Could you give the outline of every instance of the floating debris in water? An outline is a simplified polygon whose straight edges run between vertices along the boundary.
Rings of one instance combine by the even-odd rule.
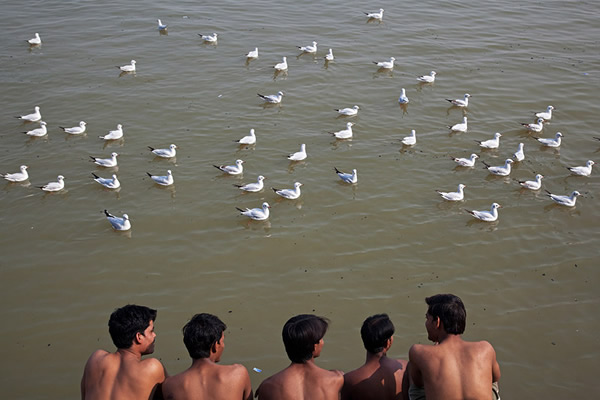
[[[258,368],[254,367],[253,370],[258,373],[262,372],[262,370]]]

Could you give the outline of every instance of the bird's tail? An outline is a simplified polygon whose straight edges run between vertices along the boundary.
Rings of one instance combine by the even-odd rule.
[[[149,151],[153,151],[156,149],[150,146],[146,146],[151,150]]]
[[[96,161],[96,157],[90,156],[89,157],[93,160],[91,161]]]
[[[485,168],[489,168],[490,166],[491,165],[482,160],[481,162],[485,165]]]
[[[338,167],[334,167],[335,172],[339,174],[339,173],[343,173],[341,171],[336,168]]]
[[[153,175],[148,172],[146,172],[149,177],[153,177],[151,176]]]
[[[237,207],[235,207],[237,210],[243,213],[245,210],[241,209]]]
[[[216,165],[213,165],[214,167],[220,170],[221,170],[221,167]]]
[[[91,173],[96,180],[97,178],[98,180],[99,176],[92,172],[93,173]]]

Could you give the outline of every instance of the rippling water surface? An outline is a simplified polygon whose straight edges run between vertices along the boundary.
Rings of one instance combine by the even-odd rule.
[[[253,386],[288,364],[280,338],[281,326],[292,314],[314,312],[332,319],[320,365],[348,371],[360,365],[364,357],[358,329],[366,316],[387,311],[398,328],[392,356],[406,357],[410,344],[427,341],[423,324],[424,296],[448,291],[463,297],[469,313],[466,339],[491,341],[502,368],[501,389],[507,398],[584,398],[600,389],[594,370],[600,353],[598,345],[599,224],[597,170],[588,178],[570,176],[565,168],[599,160],[597,93],[600,85],[598,5],[594,2],[515,2],[385,1],[369,6],[386,10],[383,24],[366,21],[362,2],[221,1],[217,3],[53,1],[23,3],[10,0],[0,6],[5,24],[0,42],[0,78],[2,89],[0,170],[15,172],[21,164],[29,165],[30,185],[0,184],[2,328],[4,347],[0,381],[7,398],[75,398],[85,360],[95,348],[113,349],[105,327],[111,310],[130,302],[158,308],[156,355],[173,375],[189,365],[179,329],[197,311],[217,314],[229,325],[224,363],[238,362],[264,370],[251,375]],[[521,143],[525,143],[526,158],[507,179],[490,176],[484,168],[460,169],[449,158],[477,152],[485,162],[499,166]],[[565,135],[560,151],[544,149],[519,126],[552,103],[557,109],[541,136]],[[545,175],[544,188],[562,195],[578,189],[582,194],[575,208],[555,207],[544,194],[520,190],[516,180],[532,178],[537,172]],[[91,179],[91,171],[106,177],[113,172],[95,168],[88,156],[107,157],[113,150],[119,153],[120,192],[105,191]],[[38,104],[49,129],[48,137],[31,139],[19,132],[35,128],[12,118],[30,112]],[[446,126],[460,122],[464,114],[443,100],[471,93],[468,133],[450,135]],[[134,228],[127,235],[113,232],[101,212],[129,213]],[[272,205],[269,222],[248,222],[234,207],[257,207],[265,200]],[[503,205],[498,223],[475,222],[463,209],[488,209],[493,201]],[[291,187],[296,180],[304,184],[301,199],[282,202],[269,188]],[[444,203],[433,189],[454,190],[459,182],[467,185],[464,203]],[[268,178],[264,192],[244,195],[231,184],[254,181],[260,173]],[[232,164],[238,157],[245,161],[244,177],[223,176],[212,164]],[[167,147],[171,142],[179,146],[176,160],[153,158],[146,146]],[[60,175],[66,176],[66,191],[45,195],[36,188]],[[145,173],[164,174],[169,168],[176,178],[173,189],[154,186]],[[359,183],[353,187],[339,182],[333,168],[358,169]],[[486,140],[496,132],[503,133],[500,150],[480,151],[474,140]],[[341,130],[349,120],[356,122],[352,141],[336,141],[326,132]],[[58,126],[75,126],[81,119],[89,123],[86,136],[69,138]],[[122,123],[125,140],[107,145],[97,138]],[[285,91],[282,106],[265,107],[255,93],[270,94]],[[284,156],[296,150],[305,142],[309,156],[305,162],[290,164]],[[234,143],[252,128],[256,129],[257,145],[243,149]],[[356,118],[338,118],[333,108],[360,105]],[[414,76],[437,71],[437,83],[418,87]],[[296,47],[315,41],[319,43],[318,55],[299,55]],[[115,66],[127,63],[137,59],[138,73],[121,76]],[[394,72],[378,71],[372,63],[395,56]],[[404,149],[398,140],[416,129],[418,145]],[[288,56],[289,72],[275,77],[271,66]],[[202,44],[197,33],[219,33],[218,46]],[[39,31],[44,45],[31,49],[23,42]],[[406,89],[410,104],[402,109],[396,101],[402,87]],[[244,55],[258,45],[261,58],[247,64]],[[156,17],[169,25],[168,36],[156,31]],[[325,66],[322,58],[331,47],[337,60]]]

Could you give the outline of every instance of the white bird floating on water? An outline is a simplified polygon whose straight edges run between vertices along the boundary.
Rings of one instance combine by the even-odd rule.
[[[330,132],[335,138],[340,139],[347,139],[352,138],[353,134],[352,126],[355,124],[352,122],[348,122],[346,125],[346,129],[335,132]]]
[[[581,195],[581,193],[575,190],[569,195],[557,195],[553,194],[546,190],[548,196],[555,202],[560,205],[569,206],[569,207],[573,207],[577,204],[576,203],[577,196]]]
[[[250,59],[254,59],[258,58],[259,55],[258,51],[258,47],[257,47],[254,49],[247,53],[246,58]]]
[[[280,63],[275,64],[274,67],[276,71],[284,71],[288,69],[287,59],[288,58],[284,56],[282,59],[282,62]]]
[[[326,61],[334,61],[334,57],[332,49],[330,47],[328,54],[324,57]]]
[[[560,147],[561,143],[561,139],[563,136],[561,132],[557,132],[554,139],[540,138],[535,138],[543,145],[549,147],[556,148]]]
[[[34,113],[29,114],[20,116],[16,116],[14,117],[25,121],[34,122],[40,121],[42,118],[40,111],[40,107],[35,105],[34,109]]]
[[[339,170],[335,167],[334,166],[335,171],[341,180],[347,183],[353,184],[357,183],[357,170],[355,169],[354,168],[352,173],[346,173]]]
[[[104,212],[113,229],[117,231],[126,231],[131,229],[131,224],[129,218],[127,214],[123,214],[123,217],[118,217],[111,214],[105,209]]]
[[[90,157],[94,162],[96,164],[103,167],[113,167],[117,166],[117,159],[118,153],[114,152],[111,154],[111,158],[105,159],[103,159],[91,156]]]
[[[535,175],[535,180],[523,181],[518,181],[521,186],[527,189],[534,190],[539,190],[541,187],[544,176],[540,174]]]
[[[171,170],[167,170],[167,175],[163,176],[157,175],[153,175],[147,172],[147,175],[157,184],[163,186],[169,186],[173,184],[174,182],[173,176]]]
[[[513,155],[516,161],[522,161],[525,159],[524,148],[524,143],[519,143],[518,149]]]
[[[522,126],[526,129],[533,132],[541,132],[543,129],[543,125],[544,119],[540,118],[539,117],[536,123],[521,123]]]
[[[284,95],[284,92],[280,91],[276,94],[272,95],[264,95],[257,93],[257,95],[265,101],[272,104],[280,104]]]
[[[317,51],[317,42],[313,40],[312,45],[302,46],[297,46],[302,52],[309,53],[316,53]]]
[[[470,158],[459,158],[451,157],[452,160],[462,167],[474,167],[475,164],[475,160],[479,157],[478,155],[473,153],[474,154],[471,154]]]
[[[365,15],[370,19],[374,19],[382,21],[384,10],[385,9],[380,8],[378,12],[364,12]]]
[[[462,123],[458,123],[454,125],[450,126],[448,126],[448,128],[455,132],[467,132],[468,125],[467,124],[467,117],[465,116],[463,117],[463,121]]]
[[[168,149],[157,149],[150,146],[148,146],[148,147],[152,153],[159,157],[166,158],[171,158],[176,156],[176,151],[177,147],[175,144],[171,144]]]
[[[511,165],[514,161],[511,159],[506,159],[504,165],[502,166],[491,166],[485,162],[483,160],[482,162],[485,166],[486,169],[491,173],[495,175],[502,176],[506,176],[510,175],[511,171]]]
[[[413,130],[411,130],[411,135],[409,136],[404,137],[402,140],[402,144],[407,146],[411,146],[416,144],[416,132],[413,128]]]
[[[554,109],[555,108],[551,105],[549,105],[546,110],[547,111],[541,112],[539,112],[535,114],[536,117],[541,118],[545,120],[550,120],[552,117],[552,112]]]
[[[249,183],[244,185],[240,185],[236,184],[232,185],[243,191],[250,192],[258,192],[262,190],[264,186],[264,182],[263,181],[267,178],[263,177],[265,176],[259,175],[257,179],[257,182],[253,183]]]
[[[419,76],[415,79],[418,79],[416,80],[422,83],[434,83],[435,81],[436,72],[435,71],[431,71],[429,75],[425,75]]]
[[[256,143],[255,129],[250,129],[250,134],[241,138],[241,139],[234,141],[242,145],[251,145]]]
[[[107,140],[114,140],[121,139],[123,136],[122,124],[118,124],[116,130],[113,130],[109,131],[107,135],[103,136],[99,136],[100,139]]]
[[[56,182],[50,182],[43,186],[38,187],[44,191],[49,192],[55,192],[60,191],[65,188],[64,187],[64,179],[65,179],[62,175],[58,175],[57,180]]]
[[[584,176],[590,176],[592,171],[592,167],[595,163],[595,162],[591,160],[587,160],[586,166],[568,167],[566,168],[569,170],[575,175]]]
[[[463,98],[464,99],[445,99],[449,102],[454,106],[458,107],[462,107],[464,108],[468,107],[469,99],[471,96],[470,94],[466,93]]]
[[[350,108],[334,109],[336,111],[341,115],[348,116],[353,116],[357,115],[359,108],[359,106],[358,105],[354,105],[354,106]]]
[[[500,133],[496,132],[493,139],[482,141],[474,140],[478,143],[479,143],[480,147],[487,149],[496,149],[499,147],[500,137],[502,136]]]
[[[455,192],[443,192],[439,190],[436,190],[437,193],[440,194],[443,199],[450,201],[462,201],[464,198],[464,188],[467,186],[463,184],[459,184],[458,186],[458,190]]]
[[[163,31],[167,30],[167,25],[162,23],[161,19],[157,19],[158,29],[159,31]]]
[[[136,72],[136,60],[131,60],[130,64],[128,64],[121,66],[115,66],[118,68],[123,72],[130,73]]]
[[[301,144],[301,146],[300,151],[294,153],[288,154],[287,158],[292,161],[301,161],[307,158],[306,148],[306,144]]]
[[[208,34],[210,35],[197,34],[202,38],[202,40],[209,43],[213,43],[217,42],[217,33],[213,33],[212,35]]]
[[[78,126],[67,128],[60,126],[61,129],[68,134],[77,135],[85,133],[86,129],[86,122],[84,121],[80,121]]]
[[[405,104],[409,103],[409,100],[407,96],[406,95],[405,88],[401,88],[401,93],[399,97],[398,102],[401,104]]]
[[[379,68],[384,69],[392,69],[394,68],[394,64],[395,58],[391,56],[389,61],[379,61],[381,62],[373,61],[374,65],[375,63]]]
[[[292,189],[281,189],[271,188],[276,194],[286,199],[290,199],[291,200],[296,199],[300,197],[301,193],[300,187],[304,185],[303,184],[299,182],[295,182],[294,184],[294,188]]]
[[[94,180],[95,181],[101,185],[109,189],[117,189],[121,186],[116,174],[112,174],[112,178],[104,178],[100,177],[94,173],[92,173]]]
[[[43,44],[42,43],[39,33],[35,33],[34,38],[33,38],[26,40],[29,44],[34,46],[39,45]]]
[[[236,160],[235,165],[220,165],[222,166],[212,165],[216,168],[228,174],[233,175],[238,175],[243,173],[243,165],[244,161],[240,159]]]
[[[10,182],[21,182],[26,181],[29,177],[27,170],[28,166],[26,165],[21,165],[20,168],[20,172],[12,173],[0,174],[0,176]]]
[[[501,206],[501,205],[497,203],[493,203],[490,211],[483,211],[469,210],[465,209],[467,212],[476,218],[482,221],[489,222],[493,222],[497,220],[498,218],[498,213],[497,209],[502,207]]]
[[[270,212],[269,213],[270,205],[266,202],[262,203],[262,208],[258,208],[248,209],[250,208],[243,209],[236,207],[237,210],[240,211],[240,214],[248,217],[254,220],[261,221],[268,219]]]
[[[22,132],[30,136],[37,137],[41,137],[46,135],[47,131],[46,122],[42,121],[39,121],[40,125],[40,127],[29,131]]]

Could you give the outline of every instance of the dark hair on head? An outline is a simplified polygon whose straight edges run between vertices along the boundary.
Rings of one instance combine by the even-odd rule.
[[[387,314],[377,314],[367,318],[364,322],[361,328],[361,336],[365,349],[369,352],[375,354],[381,352],[385,347],[387,340],[391,338],[395,331],[394,325]]]
[[[291,318],[285,324],[282,331],[283,340],[286,352],[290,360],[294,363],[303,363],[311,359],[313,355],[314,347],[324,336],[328,327],[328,319],[310,314],[302,314]]]
[[[425,298],[425,300],[429,307],[427,313],[435,318],[439,317],[443,325],[445,332],[449,334],[461,334],[464,332],[466,324],[466,310],[462,301],[459,297],[451,294],[440,294]]]
[[[207,313],[195,314],[190,321],[182,328],[183,336],[183,340],[189,354],[192,359],[209,358],[211,349],[214,344],[219,342],[223,333],[227,327],[217,316]]]
[[[131,347],[137,333],[143,334],[148,327],[151,321],[155,321],[157,313],[157,311],[144,306],[134,305],[130,304],[115,310],[111,315],[108,322],[109,332],[113,342],[118,349],[126,349]]]

